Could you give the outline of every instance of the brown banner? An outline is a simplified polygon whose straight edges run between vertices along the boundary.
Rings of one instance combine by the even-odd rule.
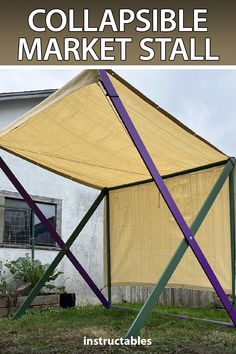
[[[38,1],[32,0],[21,2],[3,2],[1,10],[1,29],[0,40],[1,44],[0,65],[12,65],[51,64],[66,65],[70,64],[95,65],[122,65],[126,64],[135,65],[236,65],[236,48],[235,44],[236,30],[236,6],[233,1],[216,2],[212,0],[184,1],[122,1],[115,2],[101,1]]]

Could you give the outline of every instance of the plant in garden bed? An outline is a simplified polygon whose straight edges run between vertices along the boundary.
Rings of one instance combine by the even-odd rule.
[[[11,282],[13,277],[6,277],[5,271],[4,268],[3,263],[4,262],[0,261],[0,307],[4,307],[4,303],[7,308],[11,308],[16,303],[17,293],[8,288],[8,284]],[[7,309],[6,314],[9,314],[8,310]]]
[[[12,276],[14,275],[8,276],[6,276],[3,262],[1,260],[0,263],[0,297],[8,296],[12,297],[16,297],[16,293],[10,288],[9,287],[9,283],[11,283],[14,277]]]
[[[26,257],[20,257],[14,261],[8,262],[5,265],[10,271],[13,275],[15,279],[21,281],[28,286],[28,291],[30,291],[37,283],[43,275],[49,266],[49,264],[44,264],[39,260],[32,260],[26,253]],[[44,290],[47,289],[51,291],[59,292],[63,292],[65,289],[63,286],[61,287],[55,285],[55,284],[51,283],[56,280],[63,272],[57,271],[55,270],[51,275],[48,280],[44,287]]]
[[[3,264],[0,260],[0,296],[3,296],[7,294],[7,285],[5,276],[4,275]]]

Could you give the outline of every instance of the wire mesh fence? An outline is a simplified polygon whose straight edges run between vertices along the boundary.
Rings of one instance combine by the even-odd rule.
[[[0,237],[1,243],[5,246],[16,246],[24,248],[31,248],[31,257],[34,258],[34,252],[35,246],[55,247],[56,245],[50,234],[44,226],[35,215],[31,209],[23,207],[17,207],[2,205],[0,205]],[[56,228],[55,217],[48,217],[49,222]]]
[[[10,207],[5,207],[4,214],[4,221],[3,244],[15,244],[32,245],[32,211],[28,209],[18,209]]]

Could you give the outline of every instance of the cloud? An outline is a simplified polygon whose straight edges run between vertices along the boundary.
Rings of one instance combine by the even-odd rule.
[[[10,69],[0,69],[0,92],[7,92],[35,90],[52,89],[58,88],[65,84],[66,82],[70,80],[82,70],[80,69],[50,69],[38,69],[32,68],[26,67],[28,68]]]
[[[236,131],[235,106],[236,76],[236,69],[213,69],[209,70],[203,69],[163,69],[161,70],[138,71],[130,70],[123,70],[117,71],[149,97],[197,133],[205,138],[229,155],[235,156],[236,152],[236,141],[234,132]]]

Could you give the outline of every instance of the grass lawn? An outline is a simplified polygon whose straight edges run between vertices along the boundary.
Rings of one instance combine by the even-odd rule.
[[[83,346],[84,336],[91,338],[118,338],[124,335],[135,317],[139,305],[132,305],[133,309],[116,309],[106,310],[99,306],[89,306],[81,308],[52,310],[48,309],[28,314],[15,321],[0,319],[0,353],[6,354],[11,353],[23,354],[38,353],[42,354],[51,353],[151,353],[170,353],[189,354],[193,353],[208,354],[213,353],[219,354],[236,353],[236,330],[213,324],[191,320],[183,320],[170,316],[170,314],[182,314],[229,322],[227,314],[222,310],[209,309],[205,310],[158,306],[153,312],[145,328],[141,333],[142,338],[152,338],[153,344],[148,347],[139,347],[125,346],[121,347],[103,346]]]

